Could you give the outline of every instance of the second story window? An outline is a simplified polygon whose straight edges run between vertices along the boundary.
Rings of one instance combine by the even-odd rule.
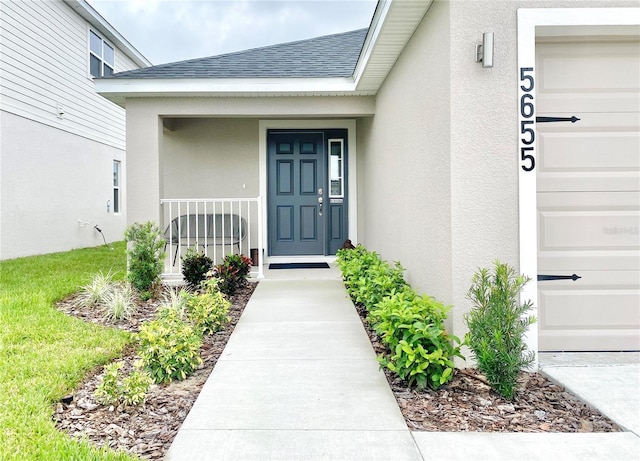
[[[100,77],[112,75],[114,71],[114,48],[107,43],[98,35],[94,31],[89,31],[89,66],[90,72],[93,77]]]

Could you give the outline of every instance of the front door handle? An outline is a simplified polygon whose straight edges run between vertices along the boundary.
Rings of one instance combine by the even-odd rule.
[[[319,216],[322,216],[323,212],[323,197],[318,197],[319,211]]]

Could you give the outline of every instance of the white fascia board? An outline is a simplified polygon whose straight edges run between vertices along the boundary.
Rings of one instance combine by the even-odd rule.
[[[357,85],[366,67],[379,36],[383,24],[390,7],[392,0],[379,0],[368,32],[361,52],[353,74],[354,80]]]
[[[94,79],[96,91],[108,99],[110,95],[116,95],[120,98],[150,95],[183,96],[199,95],[222,96],[232,94],[299,94],[304,93],[315,94],[354,93],[355,85],[352,78],[323,78],[271,79],[142,79],[107,78],[105,79]]]
[[[120,49],[141,68],[148,67],[153,64],[143,55],[105,19],[85,0],[65,0],[63,1],[100,32],[103,34]]]

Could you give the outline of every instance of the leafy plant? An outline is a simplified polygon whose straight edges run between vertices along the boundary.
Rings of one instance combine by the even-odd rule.
[[[120,397],[120,387],[118,381],[120,371],[123,365],[122,362],[114,362],[104,366],[104,374],[101,382],[94,393],[97,402],[105,405],[109,405],[117,403]]]
[[[103,378],[101,382],[94,393],[97,402],[105,405],[109,405],[122,403],[126,405],[138,405],[144,402],[146,396],[153,381],[148,372],[140,369],[140,364],[136,364],[136,368],[127,376],[123,377],[121,371],[123,366],[123,362],[114,362],[105,366]]]
[[[112,290],[113,274],[110,269],[106,274],[101,271],[97,273],[89,284],[83,286],[78,299],[81,304],[86,307],[93,307],[104,303],[105,297]]]
[[[128,279],[134,287],[139,291],[142,299],[150,299],[160,283],[160,275],[163,270],[163,262],[165,255],[164,248],[165,242],[161,232],[157,225],[151,222],[144,223],[135,223],[128,227],[125,232],[125,238],[128,244],[128,248],[127,253],[129,258],[128,275]]]
[[[341,269],[347,290],[354,302],[365,306],[368,311],[374,308],[383,298],[403,289],[408,286],[403,276],[404,268],[396,261],[394,268],[385,261],[375,252],[369,252],[359,245],[354,249],[342,249],[338,251],[337,256],[338,265]]]
[[[118,286],[113,286],[111,290],[104,295],[103,306],[105,313],[105,317],[110,320],[115,321],[128,319],[132,315],[136,308],[134,297],[130,284],[126,283]]]
[[[532,307],[532,301],[527,301],[521,304],[518,299],[520,291],[529,280],[526,276],[517,274],[516,270],[506,264],[495,261],[493,274],[486,268],[479,269],[473,277],[471,286],[467,294],[468,298],[474,303],[474,308],[463,317],[469,329],[464,341],[470,346],[477,363],[478,367],[485,375],[492,388],[506,399],[513,399],[516,388],[516,381],[521,369],[530,365],[534,359],[534,353],[527,350],[524,337],[529,326],[537,321],[534,316],[526,316]]]
[[[456,356],[463,358],[459,347],[452,344],[461,342],[458,338],[447,333],[443,325],[448,309],[441,303],[428,296],[418,296],[410,287],[383,299],[370,313],[368,318],[376,332],[389,349],[389,353],[383,355],[379,358],[380,364],[399,374],[400,378],[407,381],[410,386],[417,385],[420,389],[429,386],[435,389],[447,382],[453,377],[454,364],[452,358]]]
[[[206,274],[213,268],[213,262],[211,258],[190,248],[182,258],[182,273],[185,281],[190,289],[194,290],[198,288],[202,281],[206,279]]]
[[[212,334],[223,329],[227,323],[231,320],[228,312],[231,304],[220,291],[212,293],[207,292],[197,295],[185,295],[187,313],[190,320],[195,326],[196,330],[204,334]]]
[[[243,255],[231,254],[226,256],[220,264],[215,266],[214,277],[219,278],[219,290],[228,295],[234,295],[238,289],[246,285],[248,276],[250,272],[252,262],[251,259]]]
[[[122,402],[126,405],[138,405],[144,403],[145,400],[153,380],[151,376],[147,371],[137,368],[127,376],[123,378],[122,385],[123,393],[121,397]]]
[[[402,266],[397,262],[393,267],[383,260],[377,253],[368,251],[360,245],[353,249],[340,249],[337,254],[337,263],[342,272],[345,285],[354,302],[365,306],[368,312],[367,320],[387,347],[387,352],[378,357],[381,365],[395,372],[411,386],[437,388],[452,378],[454,368],[453,357],[465,358],[460,354],[459,339],[447,333],[444,327],[444,322],[448,309],[441,303],[428,296],[418,296],[404,279]]]
[[[139,340],[139,347],[138,354],[142,359],[145,367],[150,373],[155,382],[159,383],[172,381],[174,379],[183,380],[197,369],[202,362],[199,352],[202,342],[202,338],[191,325],[180,318],[180,313],[173,309],[165,309],[160,310],[160,316],[155,320],[143,323],[138,334]]]

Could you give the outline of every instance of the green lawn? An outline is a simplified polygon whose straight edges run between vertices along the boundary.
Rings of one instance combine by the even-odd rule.
[[[74,389],[89,370],[118,356],[131,337],[122,331],[100,327],[67,316],[55,310],[54,303],[90,281],[94,274],[101,270],[105,272],[111,269],[119,280],[124,277],[126,268],[125,246],[122,242],[113,245],[114,249],[104,246],[34,257],[22,258],[0,262],[0,460],[130,460],[129,456],[119,453],[98,450],[83,442],[78,442],[57,431],[52,421],[53,403]]]

